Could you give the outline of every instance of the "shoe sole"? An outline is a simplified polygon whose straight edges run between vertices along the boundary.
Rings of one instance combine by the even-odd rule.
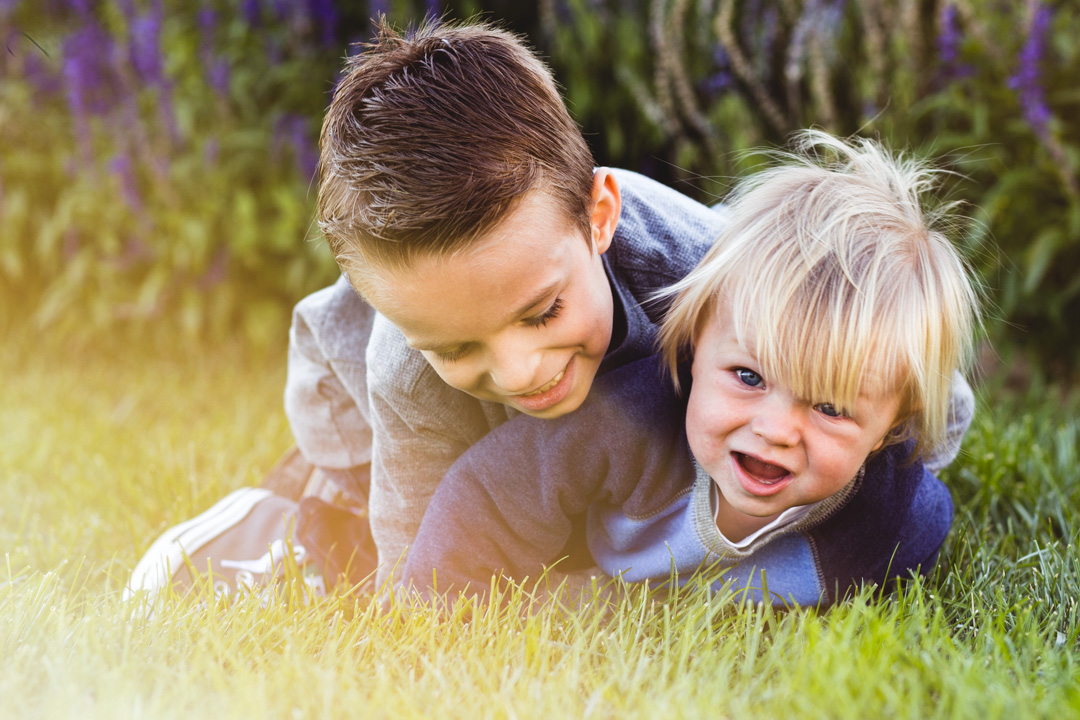
[[[203,546],[241,522],[259,502],[274,494],[266,488],[242,488],[231,493],[202,513],[167,530],[150,546],[133,570],[128,584],[123,591],[123,600],[127,601],[142,593],[148,593],[147,600],[152,601],[162,589],[169,585],[176,570],[183,566],[186,557],[195,553]]]

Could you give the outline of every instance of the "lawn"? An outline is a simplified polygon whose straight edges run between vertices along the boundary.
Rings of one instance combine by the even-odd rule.
[[[285,372],[283,346],[258,351],[238,343],[198,347],[177,341],[174,348],[103,347],[45,351],[12,341],[0,349],[0,535],[4,550],[0,604],[0,715],[13,718],[590,717],[872,718],[877,717],[1075,717],[1080,715],[1080,566],[1075,553],[1080,538],[1079,399],[1048,386],[1017,393],[990,379],[980,387],[980,409],[960,460],[945,472],[958,513],[936,574],[892,594],[871,588],[831,611],[774,612],[695,592],[660,596],[630,591],[617,607],[518,614],[513,607],[466,615],[377,610],[363,598],[330,597],[311,603],[281,602],[208,608],[188,599],[148,620],[135,618],[119,598],[128,571],[161,530],[204,509],[232,488],[257,482],[291,442],[280,402]]]

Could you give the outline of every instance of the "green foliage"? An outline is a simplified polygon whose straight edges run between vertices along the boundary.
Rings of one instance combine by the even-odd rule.
[[[568,0],[542,3],[541,44],[565,84],[570,105],[585,128],[601,162],[639,168],[705,200],[721,196],[732,178],[752,170],[756,160],[750,148],[780,145],[797,129],[816,125],[836,134],[877,136],[894,148],[936,158],[959,174],[943,191],[949,200],[960,201],[970,219],[955,229],[970,261],[990,293],[991,337],[1020,344],[1054,373],[1076,372],[1077,340],[1072,321],[1080,311],[1080,126],[1075,121],[1079,99],[1074,80],[1080,70],[1080,48],[1075,37],[1080,10],[1068,3],[998,3],[987,0],[938,0],[928,3],[794,1],[662,0],[636,3]]]
[[[8,43],[0,64],[0,328],[23,316],[65,338],[129,324],[138,330],[165,319],[193,333],[271,335],[300,296],[332,280],[336,270],[313,224],[315,137],[348,42],[370,37],[370,16],[381,11],[403,26],[431,12],[462,19],[481,13],[527,35],[553,67],[600,163],[637,169],[704,200],[721,199],[733,178],[751,171],[761,160],[750,149],[781,144],[798,128],[817,125],[837,134],[879,135],[890,146],[937,158],[959,173],[944,190],[971,218],[955,228],[971,264],[989,291],[992,339],[1020,346],[1054,374],[1075,372],[1079,346],[1070,321],[1080,310],[1080,128],[1077,124],[1080,10],[1070,3],[939,0],[915,3],[824,0],[544,0],[519,4],[504,0],[328,2],[105,0],[87,2],[9,0],[0,4],[0,27]],[[145,45],[158,54],[160,72],[147,67]],[[81,110],[71,92],[88,84]]]
[[[23,3],[1,25],[13,39],[0,65],[3,157],[0,166],[0,271],[6,316],[28,314],[34,327],[74,338],[119,324],[140,327],[165,319],[191,334],[225,335],[238,326],[252,337],[279,334],[292,301],[335,278],[335,265],[311,228],[313,195],[311,186],[318,121],[339,62],[334,53],[314,42],[317,28],[310,22],[249,23],[228,3],[99,2],[87,12]]]

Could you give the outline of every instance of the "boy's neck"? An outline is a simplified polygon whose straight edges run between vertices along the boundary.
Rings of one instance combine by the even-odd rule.
[[[754,532],[774,521],[781,513],[764,517],[751,516],[738,511],[731,507],[720,492],[716,492],[717,508],[715,516],[716,525],[718,529],[726,539],[732,542],[739,542]]]

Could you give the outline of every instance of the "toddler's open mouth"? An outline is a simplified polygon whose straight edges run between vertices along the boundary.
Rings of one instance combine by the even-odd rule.
[[[769,463],[747,454],[733,451],[735,461],[746,475],[755,482],[768,486],[777,484],[784,479],[790,477],[791,473],[785,468],[779,465]]]

